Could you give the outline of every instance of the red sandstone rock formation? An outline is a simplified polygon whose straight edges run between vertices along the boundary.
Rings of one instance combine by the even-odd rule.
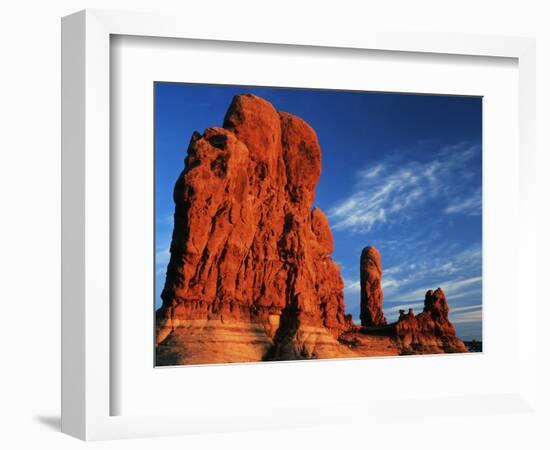
[[[175,209],[170,261],[162,294],[163,306],[156,312],[157,365],[218,363],[273,360],[396,355],[406,353],[431,353],[466,351],[447,318],[448,306],[441,290],[428,291],[423,314],[402,314],[397,324],[387,325],[382,311],[381,264],[379,252],[373,247],[364,248],[361,258],[361,321],[367,328],[353,325],[350,315],[344,315],[343,283],[338,266],[331,258],[334,244],[328,220],[322,211],[312,207],[316,187],[321,171],[321,152],[314,130],[301,119],[290,114],[276,111],[270,103],[253,95],[246,94],[235,97],[226,115],[223,127],[208,128],[202,135],[195,131],[190,142],[184,168],[174,188]]]
[[[411,308],[406,315],[402,310],[399,319],[395,326],[395,331],[403,346],[402,353],[426,354],[429,353],[449,353],[466,352],[468,351],[462,341],[456,337],[456,333],[454,328],[448,317],[449,309],[444,292],[439,288],[434,291],[430,290],[426,292],[423,312],[415,316]]]
[[[383,294],[381,283],[382,275],[382,269],[380,253],[374,246],[368,246],[363,249],[360,261],[361,304],[360,318],[362,326],[378,326],[387,324],[382,310]]]
[[[253,95],[246,94],[235,97],[226,115],[223,128],[208,128],[202,135],[196,132],[192,136],[184,169],[174,188],[175,210],[170,262],[162,295],[163,304],[157,315],[157,364],[202,363],[343,356],[350,353],[334,339],[351,324],[351,320],[344,315],[343,283],[338,266],[331,258],[333,240],[327,218],[321,210],[312,208],[316,186],[321,172],[321,152],[315,132],[305,121],[293,115],[276,111],[270,103]]]

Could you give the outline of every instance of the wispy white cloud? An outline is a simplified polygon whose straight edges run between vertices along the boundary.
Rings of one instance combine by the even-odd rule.
[[[482,282],[482,276],[478,276],[469,278],[465,279],[447,281],[440,283],[440,287],[443,289],[447,296],[455,295],[461,293],[466,287],[470,287],[474,285],[480,286]]]
[[[167,247],[162,250],[157,251],[156,254],[155,262],[157,266],[161,265],[164,266],[168,263],[170,256],[170,254],[169,247]]]
[[[453,300],[451,301],[460,300],[468,300],[474,298],[481,298],[482,292],[481,285],[478,286],[474,286],[473,289],[469,289],[464,291],[449,295],[446,296],[447,300]]]
[[[434,159],[428,162],[414,161],[403,162],[393,155],[375,166],[358,171],[355,191],[335,205],[328,211],[335,230],[344,229],[353,232],[364,233],[369,231],[378,224],[390,224],[403,222],[419,212],[419,207],[436,198],[454,202],[448,206],[447,214],[470,213],[481,207],[481,192],[459,192],[460,183],[449,183],[448,179],[468,178],[464,163],[479,154],[480,146],[461,143],[456,145],[443,148]]]
[[[456,308],[450,312],[450,318],[451,322],[455,324],[468,323],[480,322],[482,319],[482,305],[473,305],[469,307],[460,308]]]
[[[381,285],[383,290],[395,288],[400,287],[403,281],[393,278],[387,277],[383,277]],[[344,279],[345,291],[350,293],[355,292],[360,292],[361,287],[359,280],[349,279]]]
[[[454,308],[452,311],[452,313],[457,313],[467,311],[478,310],[482,308],[482,305],[480,304],[476,304],[478,305],[473,305],[460,307]]]
[[[378,166],[375,171],[362,172],[358,191],[333,208],[329,214],[335,221],[334,229],[340,229],[344,228],[360,232],[369,230],[377,223],[386,223],[394,220],[397,214],[404,211],[415,202],[420,201],[426,193],[426,187],[424,183],[411,167],[402,168],[382,179],[380,173],[387,171],[386,167]]]
[[[431,286],[427,286],[426,288],[419,288],[407,292],[394,294],[394,299],[390,301],[394,303],[399,302],[404,303],[417,301],[424,298],[426,292],[430,289],[434,289],[439,287],[445,292],[447,299],[456,299],[464,296],[464,289],[470,289],[475,286],[479,289],[473,292],[479,292],[482,281],[482,276],[477,276],[463,279],[456,279],[438,282]]]
[[[352,293],[360,292],[361,287],[360,286],[360,281],[356,280],[344,279],[344,283],[345,289],[344,287],[345,292]]]
[[[464,198],[457,197],[451,204],[444,209],[444,213],[449,214],[459,214],[476,215],[480,215],[482,210],[482,200],[481,189],[479,189],[474,192],[468,197]]]
[[[377,165],[367,170],[363,172],[362,171],[363,176],[368,179],[371,179],[376,177],[384,171],[384,165],[380,164]]]
[[[386,276],[382,278],[382,282],[381,284],[383,289],[394,289],[398,288],[402,285],[405,280],[401,280],[399,279]]]
[[[163,227],[167,226],[172,227],[174,222],[173,214],[161,214],[163,215],[158,215],[155,220],[157,226]]]

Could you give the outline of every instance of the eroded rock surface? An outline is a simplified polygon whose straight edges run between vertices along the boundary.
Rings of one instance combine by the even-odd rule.
[[[360,261],[361,304],[360,318],[362,326],[378,326],[387,324],[382,309],[383,299],[383,294],[381,282],[382,280],[382,270],[381,257],[379,251],[373,246],[368,246],[363,249]]]
[[[443,289],[438,288],[434,291],[429,289],[426,293],[423,312],[415,316],[413,310],[409,309],[408,314],[400,310],[400,316],[395,326],[397,336],[401,341],[403,348],[402,353],[419,354],[448,353],[466,352],[468,351],[463,342],[457,338],[454,327],[448,318],[449,309]]]
[[[321,210],[312,208],[316,187],[321,171],[321,152],[315,132],[305,121],[290,114],[276,111],[270,103],[253,95],[246,94],[235,97],[226,115],[223,127],[209,128],[202,134],[194,133],[190,143],[184,169],[174,188],[175,210],[170,262],[162,295],[163,304],[157,315],[158,364],[209,361],[209,347],[225,345],[225,354],[215,358],[217,362],[243,361],[243,352],[238,346],[250,347],[245,360],[313,358],[348,352],[335,339],[352,321],[344,315],[343,283],[338,266],[332,259],[333,240],[327,218]],[[190,357],[200,351],[191,343],[203,340],[201,357]]]

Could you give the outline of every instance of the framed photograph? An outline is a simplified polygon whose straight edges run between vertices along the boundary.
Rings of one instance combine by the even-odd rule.
[[[478,97],[246,86],[230,86],[159,82],[155,84],[155,295],[156,311],[155,364],[160,366],[476,352],[482,351],[482,98]],[[191,137],[183,165],[181,136]]]
[[[525,311],[536,309],[533,173],[534,169],[534,41],[521,38],[377,31],[329,36],[314,30],[268,35],[256,26],[204,29],[174,16],[93,11],[66,16],[62,23],[63,77],[62,430],[87,440],[323,424],[338,421],[400,420],[403,415],[437,410],[439,418],[495,413],[503,406],[516,413],[529,411],[536,396],[536,353],[529,350],[537,332]],[[402,388],[404,372],[415,393]]]

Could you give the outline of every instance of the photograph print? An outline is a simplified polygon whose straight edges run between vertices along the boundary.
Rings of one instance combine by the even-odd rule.
[[[155,366],[170,366],[467,353],[482,351],[482,97],[156,82],[154,86],[155,168]]]

